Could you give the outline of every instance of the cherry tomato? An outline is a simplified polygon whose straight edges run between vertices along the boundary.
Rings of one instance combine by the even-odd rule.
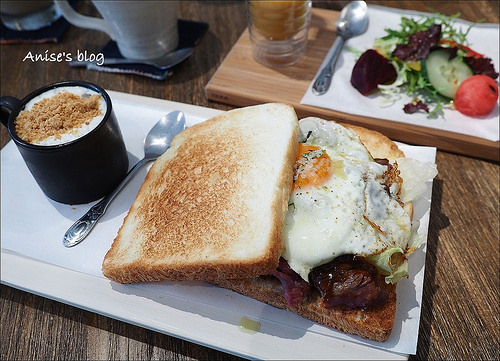
[[[498,94],[499,94],[498,85],[495,80],[488,76],[484,75],[473,75],[462,82],[462,83],[457,90],[454,100],[454,105],[457,110],[462,113],[469,116],[480,116],[489,114],[497,104]]]

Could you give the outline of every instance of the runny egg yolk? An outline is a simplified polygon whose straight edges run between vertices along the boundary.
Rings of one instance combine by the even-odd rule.
[[[293,190],[295,190],[310,186],[317,186],[323,184],[331,176],[332,162],[326,151],[317,146],[299,143],[299,146],[295,164]]]

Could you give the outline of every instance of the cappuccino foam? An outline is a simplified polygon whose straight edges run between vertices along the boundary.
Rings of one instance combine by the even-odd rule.
[[[106,104],[101,94],[85,87],[72,86],[55,88],[43,93],[29,101],[17,117],[15,123],[15,129],[18,136],[25,141],[32,144],[48,146],[62,144],[75,140],[87,134],[97,127],[103,119],[106,112]]]

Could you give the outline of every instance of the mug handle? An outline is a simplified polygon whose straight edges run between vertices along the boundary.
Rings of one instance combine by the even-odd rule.
[[[115,40],[114,37],[107,24],[104,20],[99,18],[82,15],[75,11],[72,7],[67,0],[62,0],[53,2],[57,5],[56,6],[66,19],[70,23],[75,26],[104,32],[108,34],[112,40]]]
[[[3,125],[7,127],[10,114],[10,112],[6,110],[8,109],[12,111],[20,106],[21,102],[20,100],[14,97],[8,96],[4,96],[0,98],[1,114],[1,121]]]

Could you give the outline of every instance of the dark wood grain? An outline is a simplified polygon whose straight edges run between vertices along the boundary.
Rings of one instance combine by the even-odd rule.
[[[429,236],[428,240],[422,312],[417,354],[409,359],[445,359],[496,360],[500,358],[499,309],[499,164],[439,151],[436,160],[440,172],[434,184]],[[28,52],[54,52],[84,50],[97,52],[108,40],[106,35],[93,31],[70,27],[59,44],[2,45],[0,49],[1,94],[22,97],[34,89],[52,82],[69,79],[84,80],[96,83],[107,89],[227,110],[229,106],[207,100],[204,91],[205,86],[246,26],[244,2],[188,1],[181,4],[181,18],[208,22],[210,27],[192,57],[176,68],[174,76],[164,81],[158,81],[136,76],[111,74],[72,68],[64,63],[33,63],[21,61]],[[215,350],[118,321],[6,286],[2,284],[0,303],[1,310],[0,331],[1,358],[6,360],[71,359],[78,360],[119,359],[234,360],[239,358]],[[449,15],[460,12],[462,18],[473,21],[499,22],[499,1],[368,1],[371,3],[407,9],[427,11],[433,9]],[[315,1],[314,6],[340,10],[348,1]],[[92,5],[87,0],[79,4],[81,12],[92,15],[96,14]],[[11,138],[1,125],[1,146]]]

